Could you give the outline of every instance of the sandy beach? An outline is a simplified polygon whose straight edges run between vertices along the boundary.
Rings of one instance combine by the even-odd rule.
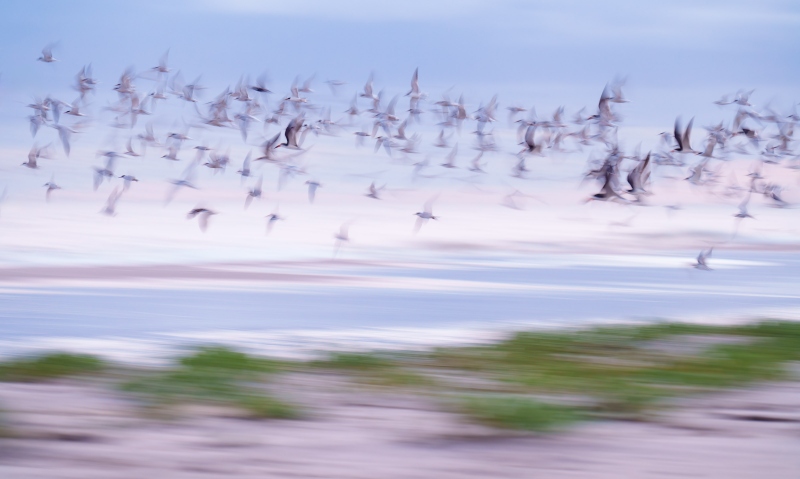
[[[193,407],[182,410],[179,417],[169,419],[146,417],[130,400],[99,385],[72,380],[47,384],[2,384],[0,400],[15,436],[0,440],[0,473],[9,479],[168,478],[317,478],[616,478],[620,477],[653,478],[678,477],[744,479],[763,477],[793,479],[800,475],[800,382],[773,383],[683,400],[646,422],[609,421],[577,425],[565,431],[540,435],[505,431],[475,424],[452,412],[436,398],[358,386],[340,376],[324,374],[295,374],[282,378],[279,390],[290,391],[292,400],[311,406],[312,415],[302,420],[255,420],[243,418],[238,411],[215,407]]]

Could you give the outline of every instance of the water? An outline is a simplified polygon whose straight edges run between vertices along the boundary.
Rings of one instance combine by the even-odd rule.
[[[213,278],[174,282],[167,271],[159,278],[142,281],[129,277],[123,280],[56,284],[45,281],[1,290],[0,297],[3,349],[7,353],[34,348],[88,349],[132,360],[147,359],[188,342],[220,342],[270,353],[295,355],[303,351],[340,348],[411,347],[474,341],[497,337],[497,332],[535,326],[572,325],[598,321],[638,321],[662,318],[716,321],[767,316],[800,317],[800,253],[716,252],[711,272],[691,269],[691,256],[678,254],[662,255],[452,256],[424,262],[396,264],[334,263],[271,266],[267,264],[216,265],[195,270],[214,271]],[[243,281],[241,271],[254,275]]]

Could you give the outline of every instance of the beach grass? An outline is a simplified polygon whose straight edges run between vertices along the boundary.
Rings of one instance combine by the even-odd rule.
[[[96,356],[61,352],[53,352],[34,356],[18,358],[0,362],[0,381],[13,382],[40,382],[64,377],[95,374],[107,368],[106,362]]]
[[[334,370],[349,374],[361,383],[376,386],[400,387],[404,388],[425,387],[433,385],[433,379],[410,368],[407,359],[414,357],[409,355],[389,355],[376,352],[364,352],[352,353],[339,352],[330,354],[324,359],[315,360],[310,363],[315,368]]]
[[[355,371],[373,371],[397,367],[397,363],[386,356],[379,353],[371,352],[337,352],[329,354],[326,358],[313,361],[309,364],[320,368]]]
[[[676,323],[665,323],[637,326],[608,326],[571,331],[547,332],[522,332],[496,344],[475,347],[439,349],[430,356],[430,366],[515,384],[532,393],[563,394],[584,398],[588,404],[585,417],[607,416],[640,419],[663,404],[666,399],[688,394],[748,384],[753,382],[780,379],[786,375],[786,363],[800,360],[800,323],[767,321],[742,326],[713,326]]]
[[[287,419],[299,417],[301,412],[295,406],[271,396],[258,387],[268,374],[276,372],[278,368],[277,362],[267,359],[255,357],[228,348],[215,346],[199,348],[192,354],[179,358],[174,367],[167,370],[152,372],[122,383],[120,387],[123,391],[137,395],[145,400],[151,405],[164,407],[190,403],[210,403],[235,407],[247,412],[252,418],[278,418]]]
[[[707,325],[667,322],[540,331],[521,331],[494,343],[475,346],[446,347],[419,353],[337,352],[309,362],[288,362],[256,356],[222,346],[201,346],[174,360],[170,367],[152,370],[114,369],[124,376],[104,374],[105,378],[156,409],[191,404],[216,404],[236,408],[255,418],[296,418],[304,416],[297,406],[274,397],[270,384],[272,376],[284,372],[344,375],[363,385],[412,390],[456,407],[450,408],[482,423],[519,430],[550,431],[580,421],[595,419],[647,420],[661,409],[675,404],[674,398],[789,377],[791,363],[800,361],[800,322],[764,320],[740,325]],[[0,381],[40,381],[69,376],[90,376],[112,368],[95,356],[64,353],[45,354],[0,362]]]
[[[538,432],[546,432],[564,428],[583,419],[583,414],[579,408],[546,402],[528,398],[508,396],[486,396],[476,397],[464,397],[460,402],[460,408],[464,413],[481,422],[497,427]]]

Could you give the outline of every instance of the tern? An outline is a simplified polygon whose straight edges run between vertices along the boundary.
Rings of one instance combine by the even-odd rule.
[[[368,192],[365,196],[369,197],[370,198],[379,200],[380,199],[380,192],[384,189],[386,185],[383,186],[379,188],[377,188],[374,181],[373,181],[369,187]]]
[[[447,168],[457,168],[454,163],[458,150],[458,143],[456,143],[451,151],[446,158],[447,161],[439,165]]]
[[[173,179],[168,181],[173,185],[168,192],[165,202],[165,204],[169,204],[172,200],[180,188],[185,187],[193,189],[197,189],[197,187],[193,184],[197,162],[193,161],[187,167],[184,171],[182,178],[178,180]]]
[[[38,163],[37,161],[43,151],[34,145],[31,149],[27,157],[27,161],[22,163],[21,166],[25,166],[31,169],[38,169]]]
[[[104,179],[110,179],[114,177],[114,171],[116,160],[119,155],[112,151],[107,151],[102,154],[107,158],[103,167],[93,167],[94,172],[93,179],[94,179],[93,184],[94,190],[96,191]]]
[[[414,232],[418,232],[423,224],[426,223],[429,219],[436,220],[440,219],[432,214],[432,207],[433,199],[426,201],[422,212],[416,212],[414,215],[418,217],[415,223]]]
[[[124,180],[123,187],[123,192],[127,191],[130,187],[132,182],[137,182],[139,181],[135,176],[126,174],[118,177]]]
[[[309,203],[314,203],[316,191],[318,188],[322,186],[320,183],[315,180],[309,180],[304,183],[308,186],[308,197]]]
[[[303,116],[301,115],[290,121],[285,130],[285,134],[286,142],[274,146],[277,148],[282,146],[291,149],[300,150],[301,148],[298,143],[298,134],[303,125]]]
[[[750,198],[751,193],[749,191],[744,200],[738,205],[739,212],[733,216],[741,219],[748,218],[753,218],[753,216],[749,214],[747,208]]]
[[[260,177],[259,179],[253,187],[253,188],[249,189],[248,194],[245,200],[244,208],[247,209],[254,198],[261,199],[262,195],[262,189],[263,177]]]
[[[673,151],[674,152],[686,153],[695,152],[691,147],[690,141],[690,137],[694,118],[691,119],[683,132],[680,131],[680,121],[678,117],[675,122],[674,131],[674,138],[678,145]]]
[[[707,271],[710,271],[711,269],[707,264],[707,258],[711,257],[713,251],[713,247],[706,250],[701,251],[696,260],[696,262],[693,266],[694,268]]]
[[[62,188],[54,182],[54,176],[52,176],[49,182],[45,183],[43,186],[47,187],[46,194],[46,201],[49,202],[52,191],[57,190]]]
[[[348,232],[349,226],[353,222],[349,221],[341,224],[339,231],[334,234],[335,241],[334,246],[334,253],[333,255],[335,259],[338,252],[344,243],[349,242],[349,236]]]
[[[364,87],[364,91],[358,95],[363,98],[367,98],[371,100],[375,100],[376,98],[373,91],[373,74],[370,74],[367,82]]]
[[[42,51],[42,55],[36,60],[47,63],[57,62],[58,60],[54,58],[52,53],[53,43],[44,47]]]
[[[112,191],[108,198],[104,207],[101,211],[101,213],[111,217],[116,216],[116,204],[122,194],[122,191],[120,191],[119,187],[115,187]]]
[[[241,169],[236,172],[241,176],[242,181],[243,180],[251,175],[251,152],[248,153],[243,161],[243,164]]]
[[[286,219],[278,214],[278,208],[276,207],[275,211],[265,217],[267,219],[266,230],[266,235],[270,234],[275,223],[280,220]]]
[[[202,207],[198,207],[191,210],[187,213],[187,219],[193,219],[194,217],[198,217],[198,224],[201,231],[205,232],[207,229],[210,217],[219,213],[214,211],[207,208]]]

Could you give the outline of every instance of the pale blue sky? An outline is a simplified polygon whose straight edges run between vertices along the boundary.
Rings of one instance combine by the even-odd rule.
[[[787,102],[800,97],[797,80],[800,70],[800,4],[793,1],[641,1],[437,1],[375,2],[364,0],[259,1],[255,0],[135,1],[79,0],[75,1],[5,0],[0,8],[0,59],[3,123],[25,112],[13,100],[25,101],[30,95],[51,93],[70,80],[81,65],[93,62],[96,76],[108,87],[128,65],[149,68],[167,48],[171,48],[171,63],[192,78],[199,73],[213,90],[235,82],[241,73],[269,71],[275,83],[285,88],[297,74],[346,80],[352,89],[360,87],[372,69],[379,85],[403,90],[414,67],[420,66],[422,87],[433,95],[454,84],[475,103],[497,91],[506,105],[513,101],[577,105],[594,104],[604,83],[617,74],[628,75],[631,91],[661,92],[659,106],[678,106],[688,97],[692,102],[739,88],[757,88],[763,102],[775,96]],[[57,41],[57,65],[45,65],[35,61],[45,43]],[[653,112],[657,119],[674,117],[675,111]]]

